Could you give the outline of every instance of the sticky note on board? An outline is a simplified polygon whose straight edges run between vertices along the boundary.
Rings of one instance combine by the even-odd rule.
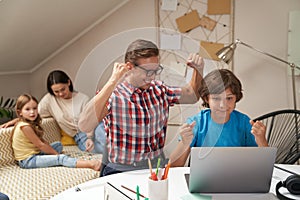
[[[210,18],[206,16],[203,16],[200,20],[200,26],[201,26],[211,31],[214,29],[217,23],[215,20],[213,20]]]
[[[200,18],[198,12],[196,10],[192,10],[192,11],[176,19],[177,26],[180,32],[183,33],[187,32],[199,26],[200,24]]]
[[[201,41],[200,43],[201,49],[199,53],[200,56],[204,58],[210,59],[218,61],[221,60],[216,56],[216,52],[220,50],[220,49],[224,47],[224,44],[222,43],[216,43],[204,41]]]
[[[181,35],[179,34],[170,34],[160,33],[160,49],[167,49],[176,50],[181,49]]]
[[[177,62],[171,62],[170,67],[171,65],[171,69],[173,69],[177,73],[183,77],[187,76],[186,75],[186,71],[187,67],[186,69],[186,64]]]
[[[207,14],[210,15],[215,15],[230,14],[231,12],[231,0],[208,0],[207,3]]]
[[[161,9],[163,10],[172,11],[176,11],[177,5],[178,4],[178,0],[162,0],[162,4]]]

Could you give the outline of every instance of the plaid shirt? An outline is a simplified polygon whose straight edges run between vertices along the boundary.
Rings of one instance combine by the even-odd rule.
[[[169,113],[169,106],[173,106],[179,99],[181,95],[181,88],[177,87],[170,87],[165,85],[160,81],[152,81],[149,89],[143,90],[134,87],[127,82],[120,83],[113,92],[107,104],[107,107],[109,112],[105,119],[105,125],[108,136],[108,149],[110,162],[124,164],[132,164],[148,158],[152,159],[162,153],[165,141],[167,124]]]

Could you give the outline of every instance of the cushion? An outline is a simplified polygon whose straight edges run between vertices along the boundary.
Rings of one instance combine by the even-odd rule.
[[[13,164],[15,163],[12,146],[11,145],[11,136],[14,127],[10,127],[8,128],[4,128],[0,129],[0,166],[8,164]],[[60,130],[58,125],[56,121],[52,118],[44,118],[46,119],[42,119],[42,123],[41,125],[43,128],[45,132],[43,138],[50,143],[54,142],[55,141],[60,141]]]
[[[10,128],[4,128],[0,129],[0,167],[7,164],[14,164],[15,160],[14,161],[13,150],[11,144],[11,134],[13,131],[13,127],[8,127]]]
[[[60,133],[60,129],[57,123],[54,118],[43,118],[42,121],[41,125],[45,132],[43,136],[44,139],[50,143],[52,143],[56,141],[60,141],[61,139]]]
[[[61,143],[65,146],[73,145],[77,145],[73,137],[70,136],[62,130],[61,131]]]
[[[83,168],[71,168],[59,166],[57,167],[40,168],[34,169],[23,169],[16,165],[6,165],[0,169],[0,187],[2,192],[8,195],[10,199],[25,200],[40,200],[49,199],[52,197],[65,190],[92,179],[99,178],[100,173],[91,169]],[[66,146],[63,150],[66,154],[75,157],[83,159],[97,159],[101,160],[103,155],[99,154],[94,154],[86,152],[81,152],[77,146]]]

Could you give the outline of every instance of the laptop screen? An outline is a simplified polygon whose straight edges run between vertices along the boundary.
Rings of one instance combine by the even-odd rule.
[[[191,152],[191,159],[189,183],[189,191],[193,193],[195,192],[200,193],[265,193],[269,192],[273,170],[277,149],[273,147],[192,147]]]

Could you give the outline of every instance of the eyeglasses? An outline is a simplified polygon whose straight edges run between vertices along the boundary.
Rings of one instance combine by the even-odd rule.
[[[135,67],[137,67],[145,71],[146,72],[146,76],[149,77],[153,76],[155,74],[156,75],[160,75],[163,70],[163,69],[162,65],[159,65],[159,68],[155,70],[148,70],[140,66],[135,64]]]

